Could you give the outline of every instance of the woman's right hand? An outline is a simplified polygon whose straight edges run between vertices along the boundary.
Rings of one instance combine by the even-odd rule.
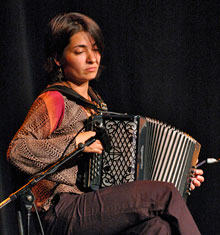
[[[90,145],[85,147],[84,152],[88,152],[93,153],[101,154],[103,150],[103,147],[100,141],[98,140],[95,141],[95,142]],[[83,144],[90,138],[96,135],[96,132],[92,131],[88,131],[84,132],[81,132],[81,133],[77,135],[76,140],[76,145],[78,146],[79,143],[83,143]]]

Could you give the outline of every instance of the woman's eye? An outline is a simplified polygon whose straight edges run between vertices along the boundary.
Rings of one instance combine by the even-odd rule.
[[[93,51],[96,53],[100,53],[100,50],[97,48],[93,48]]]
[[[76,55],[80,54],[84,52],[83,50],[76,50],[78,51],[74,51],[74,52]]]

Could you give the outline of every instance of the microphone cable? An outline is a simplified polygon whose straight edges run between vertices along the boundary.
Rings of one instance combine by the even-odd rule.
[[[220,161],[220,157],[219,159],[213,158],[206,158],[208,159],[204,160],[196,165],[195,168],[197,168],[205,164],[205,163],[209,164],[218,163]]]

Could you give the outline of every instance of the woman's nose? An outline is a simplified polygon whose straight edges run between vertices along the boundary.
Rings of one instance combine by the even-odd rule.
[[[90,63],[95,63],[97,60],[97,53],[93,51],[89,51],[87,57],[87,62]]]

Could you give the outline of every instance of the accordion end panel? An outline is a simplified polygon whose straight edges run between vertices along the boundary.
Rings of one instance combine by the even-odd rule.
[[[196,167],[194,166],[196,166],[200,151],[201,147],[200,143],[196,142],[195,146],[195,150],[192,158],[192,166]]]
[[[186,177],[186,185],[183,191],[182,190],[182,195],[184,199],[188,199],[186,198],[191,194],[190,190],[191,178],[191,169],[192,171],[194,167],[195,168],[196,165],[198,160],[201,147],[200,143],[198,142],[196,142],[194,147],[194,151],[192,157],[191,163],[189,167],[190,170],[189,171]]]

